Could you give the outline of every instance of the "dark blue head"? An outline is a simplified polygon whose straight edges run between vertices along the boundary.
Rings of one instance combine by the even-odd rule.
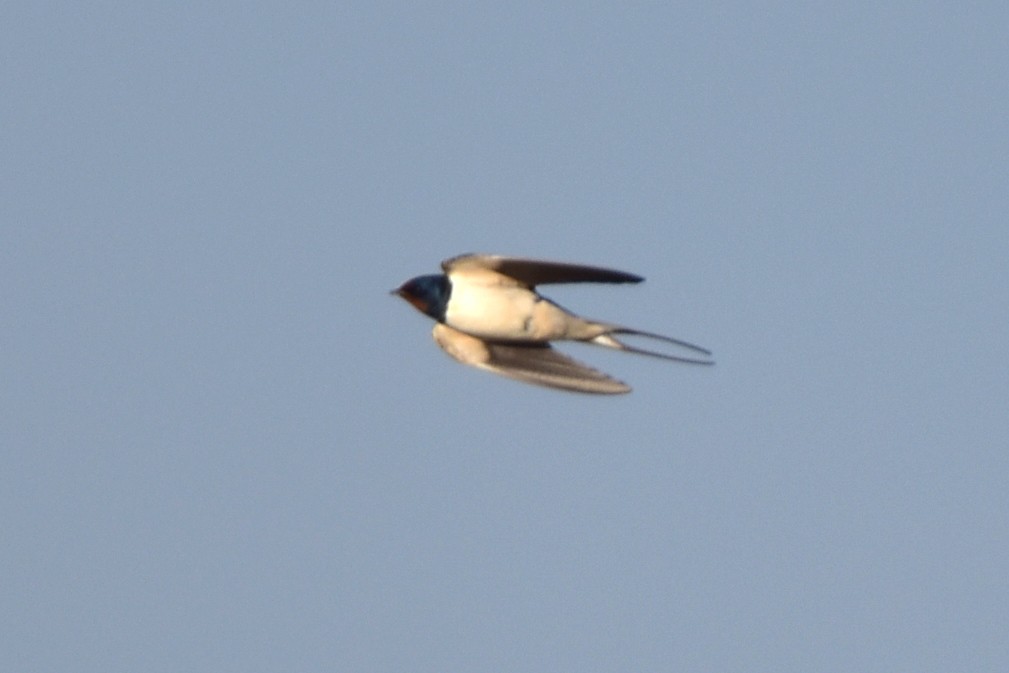
[[[423,313],[439,321],[444,321],[446,308],[451,292],[451,285],[446,275],[426,275],[411,279],[393,292],[406,300]]]

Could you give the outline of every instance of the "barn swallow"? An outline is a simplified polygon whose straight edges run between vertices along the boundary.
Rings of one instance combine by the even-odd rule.
[[[576,341],[683,363],[711,365],[710,351],[690,343],[653,333],[579,317],[539,294],[535,288],[542,284],[588,282],[615,283],[638,283],[645,279],[634,274],[598,267],[485,254],[466,254],[447,259],[441,263],[443,274],[418,276],[391,291],[437,322],[433,330],[434,341],[449,355],[460,362],[528,383],[583,393],[614,394],[631,392],[628,385],[556,351],[550,341]],[[705,356],[701,358],[686,357],[638,348],[618,341],[615,335],[630,335],[662,341]]]

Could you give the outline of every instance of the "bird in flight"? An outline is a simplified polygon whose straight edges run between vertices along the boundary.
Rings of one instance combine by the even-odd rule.
[[[589,282],[612,283],[640,283],[644,278],[626,272],[591,266],[485,254],[465,254],[445,260],[441,265],[444,274],[417,276],[391,291],[437,322],[433,329],[434,340],[450,356],[460,362],[527,383],[583,393],[614,394],[631,392],[627,384],[577,361],[553,348],[551,341],[577,341],[682,363],[712,365],[710,351],[688,342],[615,324],[586,319],[570,312],[538,293],[536,287],[543,284]],[[618,341],[617,334],[643,337],[671,344],[705,357],[682,356],[638,348]]]

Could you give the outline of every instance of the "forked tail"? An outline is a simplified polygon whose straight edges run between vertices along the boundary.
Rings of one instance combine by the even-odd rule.
[[[705,365],[713,365],[712,354],[709,350],[691,343],[662,335],[623,327],[617,326],[605,333],[588,340],[591,343],[627,352],[650,356],[683,363]],[[680,356],[635,347],[622,342],[615,338],[615,334],[638,336],[662,341],[696,353],[703,354],[707,358],[699,358]]]

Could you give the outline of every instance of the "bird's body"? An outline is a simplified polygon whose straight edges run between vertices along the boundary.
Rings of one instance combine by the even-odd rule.
[[[581,318],[535,292],[536,284],[571,282],[640,282],[643,278],[628,273],[595,267],[490,255],[462,255],[442,262],[443,275],[420,276],[406,282],[394,292],[437,321],[433,335],[439,346],[458,361],[530,383],[581,392],[608,393],[630,392],[629,386],[551,349],[550,341],[573,340],[687,363],[712,364],[710,360],[676,356],[632,347],[618,341],[613,334],[630,334],[658,339],[706,355],[711,353],[698,346],[660,335]]]
[[[468,273],[462,276],[450,275],[452,294],[445,313],[444,324],[479,338],[515,341],[547,341],[582,338],[585,331],[584,321],[531,290],[519,285],[498,283],[497,274]]]

